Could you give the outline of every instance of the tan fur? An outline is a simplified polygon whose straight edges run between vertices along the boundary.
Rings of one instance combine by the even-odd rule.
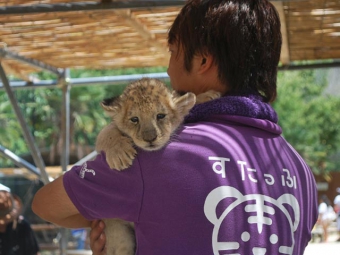
[[[193,93],[188,93],[181,95],[175,92],[171,92],[164,83],[156,79],[151,79],[145,78],[134,82],[127,86],[122,95],[114,100],[103,101],[102,106],[106,112],[111,116],[113,121],[100,132],[97,138],[96,145],[96,151],[105,151],[107,162],[111,169],[122,170],[131,165],[136,154],[135,146],[145,150],[157,150],[165,146],[169,141],[171,136],[179,126],[196,102],[201,103],[220,97],[220,93],[211,90],[196,97]],[[131,255],[135,254],[135,240],[133,224],[117,219],[105,219],[107,243],[106,242],[107,255]]]

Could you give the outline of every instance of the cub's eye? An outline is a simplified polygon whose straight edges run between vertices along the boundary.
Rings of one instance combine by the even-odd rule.
[[[164,119],[166,115],[164,114],[157,114],[157,120]]]
[[[130,121],[134,123],[138,123],[139,121],[138,117],[133,117],[129,119],[131,120]]]

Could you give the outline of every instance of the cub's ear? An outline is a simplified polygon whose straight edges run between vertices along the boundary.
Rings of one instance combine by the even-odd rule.
[[[101,103],[101,105],[105,112],[110,116],[113,117],[118,110],[119,108],[119,97],[112,97],[110,98],[104,99]]]
[[[173,92],[172,96],[175,107],[182,116],[183,116],[187,115],[196,102],[196,97],[194,93],[188,92],[183,95],[179,94],[181,93]]]

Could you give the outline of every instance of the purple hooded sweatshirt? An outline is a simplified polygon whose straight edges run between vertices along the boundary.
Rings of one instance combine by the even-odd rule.
[[[281,135],[281,129],[277,123],[277,115],[270,105],[262,101],[259,95],[233,95],[195,106],[187,117],[186,121],[176,133],[169,144],[161,150],[153,152],[139,151],[131,167],[121,172],[110,169],[106,162],[104,153],[100,153],[94,160],[74,167],[64,175],[64,185],[68,195],[82,215],[88,219],[119,218],[136,223],[137,255],[220,255],[224,254],[255,255],[277,255],[281,254],[302,255],[311,237],[311,232],[317,218],[317,195],[315,181],[312,173],[302,158]]]

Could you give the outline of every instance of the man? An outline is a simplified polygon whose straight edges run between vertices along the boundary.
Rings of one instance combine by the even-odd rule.
[[[67,227],[79,227],[90,226],[93,219],[120,218],[135,223],[137,246],[136,254],[142,255],[230,254],[287,254],[302,255],[311,237],[311,231],[317,219],[317,204],[316,187],[313,174],[300,156],[282,137],[276,114],[269,103],[275,99],[277,71],[282,41],[278,14],[272,4],[265,0],[192,0],[187,2],[175,20],[169,32],[168,42],[171,56],[168,71],[172,87],[176,90],[198,94],[212,89],[221,92],[223,97],[194,107],[176,134],[176,138],[163,149],[151,153],[140,151],[131,167],[122,172],[110,170],[105,161],[105,154],[101,153],[95,160],[74,168],[36,193],[32,208],[42,218]],[[95,255],[104,255],[105,236],[102,222],[93,221],[91,237],[92,250]]]
[[[0,185],[0,255],[39,255],[39,247],[35,237],[34,233],[29,224],[20,214],[22,209],[22,205],[21,201],[19,197],[11,193],[11,190],[7,187],[1,184]]]

